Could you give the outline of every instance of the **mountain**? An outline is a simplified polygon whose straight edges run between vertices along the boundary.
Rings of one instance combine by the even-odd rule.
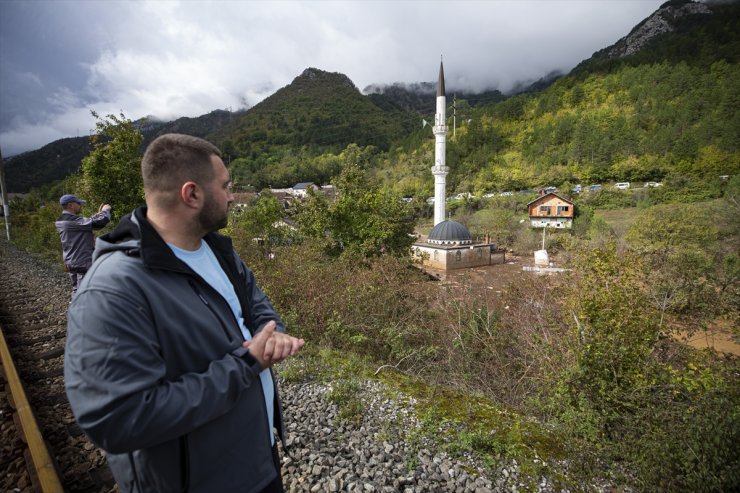
[[[90,152],[91,148],[89,136],[61,139],[48,144],[39,149],[3,159],[5,167],[6,181],[9,192],[14,193],[22,193],[27,192],[32,188],[53,181],[62,179],[78,170],[82,159]]]
[[[711,15],[712,11],[703,3],[673,1],[662,5],[656,12],[639,24],[625,37],[606,50],[607,56],[611,58],[617,57],[619,58],[635,54],[651,42],[663,34],[675,32],[685,24],[685,20],[697,15]]]
[[[574,69],[574,73],[612,70],[625,65],[636,65],[663,62],[676,63],[682,61],[693,65],[710,66],[714,61],[722,59],[730,63],[737,63],[740,56],[740,42],[737,35],[740,30],[740,17],[737,6],[737,1],[720,1],[699,3],[688,0],[673,0],[663,4],[659,9],[632,29],[628,34],[612,45],[594,53],[592,57],[582,62]]]
[[[482,108],[448,145],[447,164],[451,170],[448,181],[455,192],[523,189],[567,183],[595,183],[613,181],[673,181],[717,183],[717,176],[740,174],[740,59],[740,3],[702,3],[673,1],[665,4],[613,45],[598,52],[541,92],[517,95],[495,105]],[[393,183],[410,182],[399,168],[388,180]]]
[[[526,82],[521,82],[515,85],[511,91],[511,95],[515,95],[525,93],[534,93],[543,91],[564,75],[561,71],[553,71],[533,82],[530,81]]]
[[[386,150],[393,144],[403,140],[421,128],[421,114],[431,119],[435,110],[435,83],[421,83],[408,85],[374,86],[366,88],[364,96],[346,75],[308,68],[288,85],[247,111],[231,112],[219,110],[194,118],[183,117],[171,122],[160,121],[150,117],[139,120],[134,124],[143,134],[143,148],[157,136],[169,132],[183,133],[211,139],[224,150],[225,157],[248,159],[252,168],[263,166],[265,160],[288,148],[305,148],[311,156],[325,152],[338,152],[351,143]],[[61,179],[78,170],[82,158],[90,151],[87,137],[57,140],[40,149],[6,159],[6,176],[11,191],[23,192],[50,181]],[[469,107],[501,101],[506,98],[499,91],[494,90],[481,93],[457,92],[462,118]]]
[[[740,2],[704,3],[673,1],[665,4],[621,39],[581,63],[568,74],[543,81],[542,90],[515,94],[500,102],[473,108],[469,118],[457,121],[456,134],[448,134],[446,162],[450,169],[447,179],[448,193],[507,191],[581,183],[668,181],[674,190],[683,187],[718,187],[718,176],[740,174],[740,44]],[[378,161],[374,173],[403,196],[429,196],[434,192],[429,159],[434,149],[433,141],[425,138],[417,149],[404,150]]]
[[[91,150],[89,136],[57,140],[37,150],[27,152],[4,159],[7,186],[10,192],[22,193],[49,182],[62,179],[78,171],[82,160]],[[135,125],[143,134],[142,150],[155,138],[159,135],[172,132],[188,134],[204,138],[243,113],[216,110],[204,115],[194,118],[183,117],[171,122],[163,122],[146,118],[136,121]]]
[[[142,144],[144,148],[155,138],[160,135],[167,133],[181,133],[204,138],[221,128],[227,125],[244,114],[245,110],[234,112],[223,110],[215,110],[207,114],[197,117],[184,117],[168,122],[157,121],[150,118],[146,118],[140,123],[139,127],[144,137]]]
[[[277,148],[289,147],[300,148],[306,146],[317,152],[338,151],[353,143],[363,146],[372,145],[382,150],[387,150],[393,141],[406,134],[418,125],[419,120],[399,106],[376,104],[372,98],[362,95],[349,78],[343,74],[326,72],[315,68],[308,68],[288,85],[282,88],[227,125],[212,134],[211,138],[227,153],[250,159],[257,159],[263,154],[272,152]]]
[[[663,5],[614,44],[599,51],[564,76],[554,72],[531,84],[523,84],[508,98],[496,90],[476,95],[448,91],[449,117],[458,116],[448,146],[449,184],[468,189],[530,187],[537,181],[622,179],[665,176],[674,170],[701,167],[715,171],[724,166],[716,163],[738,162],[738,79],[740,12],[737,2],[697,2],[674,0]],[[339,168],[338,155],[352,143],[365,149],[365,165],[377,168],[376,174],[392,184],[405,184],[404,195],[429,185],[426,158],[431,146],[429,129],[421,129],[421,119],[434,114],[434,83],[375,85],[366,87],[364,96],[346,75],[308,68],[289,84],[246,112],[216,111],[197,118],[182,118],[173,122],[141,121],[146,143],[161,133],[175,131],[206,137],[221,147],[236,179],[254,187],[291,185],[299,181],[326,181]],[[61,140],[34,151],[5,160],[10,191],[23,191],[75,171],[87,150],[87,138]]]

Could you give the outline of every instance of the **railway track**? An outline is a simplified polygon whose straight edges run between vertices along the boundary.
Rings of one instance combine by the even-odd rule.
[[[20,419],[12,417],[22,415],[23,411],[16,401],[14,410],[9,398],[13,378],[5,368],[3,386],[0,393],[0,492],[26,492],[41,491],[39,477],[27,470],[34,441],[44,441],[64,491],[72,493],[106,493],[118,490],[107,466],[104,453],[88,440],[76,424],[64,392],[63,369],[64,346],[66,335],[66,312],[70,295],[65,275],[16,251],[14,246],[2,241],[0,247],[0,326],[30,406],[28,413],[35,417],[42,440],[27,439],[28,446],[21,432]],[[47,463],[45,470],[51,469],[52,465]]]

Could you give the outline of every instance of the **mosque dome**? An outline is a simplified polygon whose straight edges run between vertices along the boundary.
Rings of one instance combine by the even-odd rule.
[[[450,220],[446,220],[439,223],[433,228],[428,237],[427,243],[443,245],[466,245],[472,243],[472,238],[469,232],[465,226],[458,222]]]

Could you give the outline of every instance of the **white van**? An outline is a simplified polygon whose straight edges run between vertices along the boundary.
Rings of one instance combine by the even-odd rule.
[[[630,187],[630,183],[628,182],[620,182],[615,184],[615,188],[620,189],[629,189]]]

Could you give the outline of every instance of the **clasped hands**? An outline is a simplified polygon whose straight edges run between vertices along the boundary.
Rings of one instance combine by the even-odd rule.
[[[298,351],[305,343],[304,339],[294,337],[282,332],[276,331],[276,323],[270,320],[261,330],[256,333],[252,339],[243,343],[243,346],[249,349],[250,354],[258,361],[263,368],[268,368],[277,363],[291,356],[295,355]]]

